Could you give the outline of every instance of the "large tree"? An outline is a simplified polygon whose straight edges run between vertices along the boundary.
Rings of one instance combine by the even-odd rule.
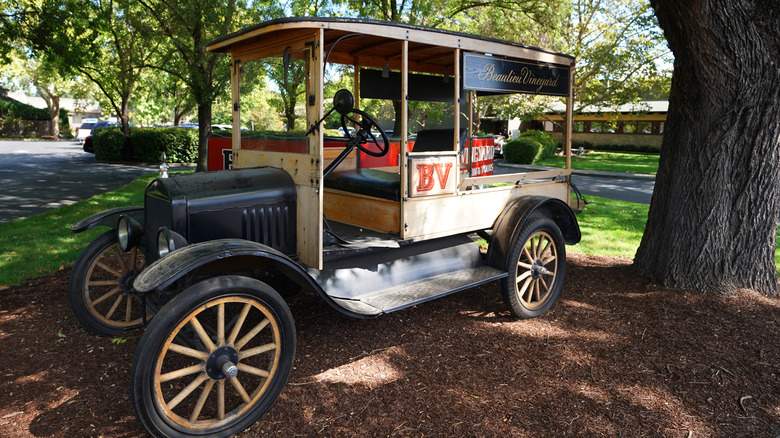
[[[215,99],[229,85],[229,59],[221,54],[210,53],[206,49],[206,44],[212,39],[228,34],[244,25],[248,24],[250,8],[245,0],[189,0],[182,2],[171,2],[163,0],[138,0],[147,12],[149,18],[155,25],[150,29],[153,34],[162,34],[165,38],[165,42],[170,48],[170,57],[178,58],[173,64],[180,63],[184,64],[184,69],[173,69],[165,57],[156,67],[178,76],[187,84],[191,91],[197,106],[197,117],[199,124],[199,139],[197,171],[207,170],[208,150],[208,140],[211,130],[212,106]],[[262,22],[263,8],[271,2],[259,1],[250,3],[255,13],[254,19]]]
[[[634,263],[642,272],[669,287],[725,293],[744,287],[769,294],[777,294],[778,284],[774,263],[775,241],[780,210],[780,33],[780,4],[775,0],[650,0],[675,58],[669,108],[658,171],[646,229]]]

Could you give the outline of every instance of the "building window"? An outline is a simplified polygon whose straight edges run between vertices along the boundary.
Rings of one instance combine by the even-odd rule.
[[[589,131],[589,132],[594,133],[598,133],[602,132],[602,122],[590,122]]]
[[[652,126],[650,122],[638,122],[637,125],[637,133],[642,134],[651,134],[652,132]]]
[[[573,131],[576,132],[584,132],[584,122],[579,122],[575,121],[574,123],[573,121]]]
[[[623,122],[622,132],[625,133],[631,134],[636,132],[636,128],[634,122]]]

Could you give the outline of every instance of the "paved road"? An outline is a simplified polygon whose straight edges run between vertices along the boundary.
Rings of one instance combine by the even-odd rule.
[[[144,173],[156,171],[157,166],[146,166],[99,163],[95,162],[93,154],[85,153],[76,141],[0,141],[0,223],[12,221],[83,200],[93,196],[125,185]],[[653,191],[653,181],[610,178],[575,175],[573,180],[583,194],[648,204]],[[496,173],[511,173],[519,170],[502,166],[499,161],[494,169]]]
[[[636,203],[649,204],[651,199],[654,186],[654,180],[646,179],[635,179],[623,177],[615,177],[616,175],[610,177],[594,176],[576,174],[571,177],[573,182],[584,196],[590,195]],[[499,174],[519,172],[524,170],[503,165],[503,160],[496,162],[494,166],[494,173]]]
[[[0,223],[12,221],[76,202],[119,187],[132,181],[140,175],[157,170],[155,166],[143,166],[96,163],[93,154],[83,152],[81,145],[74,141],[0,141]]]
[[[649,204],[651,199],[654,186],[654,181],[609,178],[574,175],[572,181],[584,196],[588,195],[636,203]]]

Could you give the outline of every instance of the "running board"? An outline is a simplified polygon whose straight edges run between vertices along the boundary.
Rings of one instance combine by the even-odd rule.
[[[506,272],[487,266],[479,267],[448,273],[382,290],[351,299],[334,298],[335,302],[345,308],[354,312],[366,315],[376,315],[400,310],[454,293],[508,276]]]
[[[477,244],[467,235],[457,235],[421,242],[404,243],[397,248],[377,248],[367,253],[362,252],[351,255],[338,255],[326,260],[323,270],[308,269],[309,273],[333,302],[345,309],[362,315],[373,316],[401,309],[505,276],[506,272],[487,266]]]

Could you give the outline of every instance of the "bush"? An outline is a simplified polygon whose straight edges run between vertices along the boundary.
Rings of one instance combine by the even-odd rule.
[[[529,137],[520,137],[506,143],[503,148],[505,160],[511,163],[526,164],[532,164],[537,161],[540,154],[544,147],[537,141]]]
[[[192,163],[196,161],[198,152],[198,130],[181,128],[131,128],[131,141],[134,158],[142,162],[155,163],[160,162],[160,156],[162,152],[166,152],[166,161],[172,163]]]
[[[595,150],[617,152],[624,152],[647,153],[660,153],[660,148],[652,146],[626,145],[592,145],[589,149]]]
[[[558,142],[550,136],[552,135],[545,132],[537,130],[528,130],[520,134],[520,138],[529,138],[538,142],[542,145],[539,155],[534,159],[534,163],[551,157],[556,153],[558,146]]]
[[[125,137],[120,128],[102,128],[91,133],[92,137],[92,143],[96,160],[113,161],[123,161],[122,153],[125,141]]]
[[[195,162],[198,152],[198,130],[182,128],[131,128],[130,140],[132,151],[132,160],[141,162],[156,163],[160,162],[160,154],[165,151],[168,163],[190,163]],[[124,161],[123,152],[125,138],[119,127],[113,128],[101,128],[92,133],[92,139],[96,159],[108,161]]]

